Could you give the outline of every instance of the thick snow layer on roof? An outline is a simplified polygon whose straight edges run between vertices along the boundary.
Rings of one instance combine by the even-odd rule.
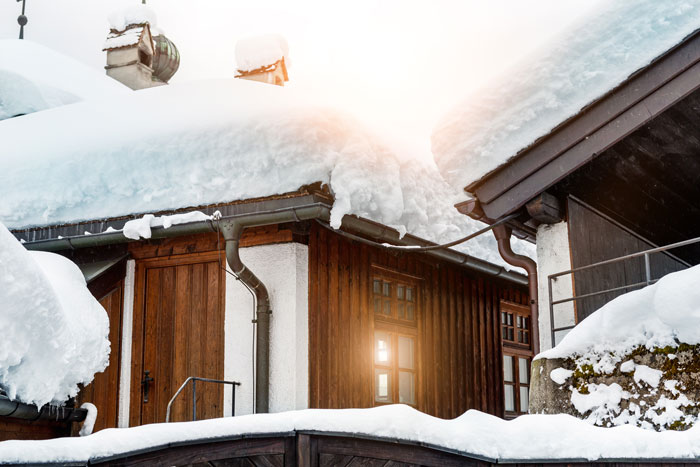
[[[20,115],[89,99],[103,99],[125,94],[130,90],[107,76],[77,61],[31,41],[30,40],[0,40],[0,120]]]
[[[127,46],[138,44],[144,30],[144,27],[134,27],[122,32],[110,32],[103,46],[103,50],[114,49]]]
[[[84,278],[77,266],[64,257],[52,253],[27,251],[4,226],[0,223],[0,328],[4,334],[0,341],[0,385],[11,398],[40,406],[50,402],[61,403],[78,393],[77,383],[90,383],[95,373],[102,371],[107,365],[110,346],[108,339],[109,324],[106,312],[87,289]]]
[[[700,3],[686,0],[605,0],[575,27],[556,38],[545,48],[526,59],[499,79],[463,100],[436,126],[432,138],[433,153],[443,176],[455,187],[462,188],[501,166],[520,151],[620,83],[633,73],[676,44],[700,26]]]
[[[291,65],[289,57],[289,49],[287,41],[283,36],[276,34],[269,34],[241,39],[236,43],[235,50],[237,69],[244,72],[258,69],[275,64],[278,61],[284,58],[285,65],[288,69]]]
[[[429,416],[403,404],[367,409],[325,410],[320,409],[270,414],[260,414],[183,423],[153,424],[132,428],[104,430],[83,438],[64,438],[42,441],[0,441],[0,462],[13,463],[78,462],[144,449],[189,441],[249,434],[275,434],[295,431],[315,431],[363,435],[423,443],[500,461],[524,459],[543,460],[570,459],[624,459],[647,458],[692,459],[700,454],[700,428],[692,428],[684,432],[668,431],[659,433],[628,426],[609,428],[596,427],[568,415],[524,415],[510,421],[472,410],[453,420],[445,420]]]
[[[127,26],[134,24],[143,24],[148,23],[153,27],[157,27],[157,17],[154,11],[149,7],[142,4],[134,5],[114,11],[108,17],[108,21],[111,29],[118,31],[122,31],[126,29]]]
[[[87,102],[0,123],[0,139],[4,146],[0,160],[0,220],[12,228],[57,224],[161,211],[268,196],[294,191],[314,182],[328,183],[335,196],[331,222],[337,228],[345,214],[355,214],[435,242],[453,240],[480,229],[483,225],[458,213],[452,205],[460,200],[458,192],[447,185],[431,163],[401,157],[373,133],[347,114],[312,103],[307,96],[295,94],[293,90],[244,80],[226,80],[166,86],[139,91],[109,103],[109,112],[100,104]],[[465,244],[460,251],[504,266],[490,233]],[[534,247],[527,243],[515,247],[534,257]],[[31,137],[40,131],[42,138]]]
[[[680,343],[700,345],[700,265],[685,270],[666,275],[655,284],[620,296],[605,305],[580,323],[554,348],[540,354],[535,358],[562,358],[574,355],[578,356],[611,354],[623,357],[638,346],[645,346],[649,349],[668,346],[676,347]]]

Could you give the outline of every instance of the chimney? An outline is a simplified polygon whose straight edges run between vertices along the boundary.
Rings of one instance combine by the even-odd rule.
[[[252,80],[282,86],[289,80],[287,68],[290,64],[288,43],[285,38],[280,35],[269,35],[257,36],[239,40],[235,48],[237,68],[236,78]]]
[[[152,37],[152,32],[157,31],[155,13],[144,4],[128,8],[112,14],[109,19],[111,28],[103,49],[107,54],[107,64],[105,68],[108,76],[113,78],[134,90],[142,89],[166,84],[179,68],[180,56],[175,44],[162,34]]]

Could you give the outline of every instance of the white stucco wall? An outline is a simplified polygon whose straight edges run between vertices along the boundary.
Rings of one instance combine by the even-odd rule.
[[[276,244],[241,249],[241,259],[260,279],[268,289],[272,306],[270,360],[270,412],[308,408],[308,249],[305,245],[294,243]],[[252,320],[254,313],[252,294],[229,273],[226,282],[224,379],[242,382],[236,392],[236,415],[251,414],[254,407],[253,388],[254,382],[253,369],[254,341]],[[231,394],[226,390],[224,401],[224,415],[229,417],[231,410]]]
[[[569,244],[568,225],[565,221],[551,225],[539,225],[537,233],[538,294],[539,308],[538,307],[539,316],[540,346],[541,351],[552,348],[548,282],[547,277],[552,274],[571,269],[570,249]],[[560,327],[575,324],[575,316],[573,302],[555,305],[554,312],[555,327]],[[573,294],[572,279],[570,274],[557,278],[553,283],[553,301],[571,297]],[[567,331],[560,331],[556,336],[557,344],[566,335]]]

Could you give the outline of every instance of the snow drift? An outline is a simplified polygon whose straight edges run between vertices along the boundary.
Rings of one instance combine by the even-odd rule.
[[[64,438],[42,441],[0,441],[0,462],[14,463],[85,462],[118,454],[183,443],[189,441],[257,434],[275,434],[302,431],[340,433],[422,443],[506,463],[530,460],[534,461],[583,459],[592,461],[603,459],[693,459],[700,454],[700,427],[683,432],[652,432],[629,426],[610,428],[594,427],[581,420],[565,415],[524,415],[510,421],[472,410],[451,421],[429,416],[403,404],[367,409],[325,410],[320,409],[231,417],[183,423],[153,424],[126,429],[106,430],[81,438]]]
[[[75,60],[31,41],[30,40],[0,40],[0,120],[89,99],[102,99],[121,96],[130,91],[123,85]]]
[[[567,334],[559,345],[538,355],[535,359],[565,358],[574,355],[588,355],[610,353],[622,356],[639,346],[643,346],[650,350],[654,348],[675,347],[682,343],[691,345],[700,344],[700,265],[688,269],[666,275],[653,285],[619,296],[602,307],[580,323]]]
[[[284,59],[285,65],[288,69],[291,64],[289,57],[289,47],[287,41],[283,36],[276,34],[271,34],[240,39],[236,44],[235,48],[236,64],[238,70],[244,72],[258,69],[275,64],[278,61]]]
[[[0,328],[4,332],[0,344],[0,385],[10,398],[40,406],[50,402],[60,404],[77,393],[79,383],[89,383],[95,374],[107,366],[110,347],[108,339],[109,324],[106,312],[88,291],[83,276],[77,266],[64,257],[52,253],[27,251],[4,226],[0,223]]]
[[[572,27],[551,42],[548,47],[528,57],[498,80],[461,101],[435,128],[432,138],[433,151],[441,173],[454,187],[463,188],[497,168],[559,124],[608,91],[700,27],[700,3],[683,0],[616,0],[599,2],[599,6],[579,22],[578,27]]]
[[[331,222],[337,228],[345,214],[355,214],[435,242],[454,240],[480,229],[484,225],[458,213],[453,205],[462,199],[458,191],[448,186],[430,162],[401,157],[390,145],[349,115],[326,107],[290,89],[242,80],[231,79],[159,87],[132,93],[109,102],[109,113],[103,103],[86,102],[0,123],[0,139],[4,146],[0,156],[0,220],[12,229],[149,213],[269,196],[298,190],[302,186],[317,182],[328,184],[335,196]],[[492,235],[484,235],[462,246],[459,251],[504,266]],[[515,247],[534,257],[534,246],[523,242]],[[31,137],[40,131],[42,138]]]

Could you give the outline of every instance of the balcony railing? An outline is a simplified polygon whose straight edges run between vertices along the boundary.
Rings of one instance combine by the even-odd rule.
[[[548,276],[548,290],[551,338],[552,346],[556,345],[556,341],[555,337],[557,332],[566,331],[575,327],[577,323],[571,325],[561,326],[555,326],[555,318],[554,307],[561,304],[573,302],[613,292],[626,291],[647,286],[656,282],[662,277],[652,278],[650,255],[657,253],[662,253],[674,249],[698,243],[700,243],[700,237],[695,238],[660,247],[653,248],[639,252],[564,271],[553,274]],[[574,293],[570,297],[554,300],[553,284],[559,277],[570,275],[574,278],[576,273],[641,257],[644,259],[644,280],[639,282],[614,287],[603,290],[577,295]],[[689,268],[690,264],[680,260],[678,262]]]

